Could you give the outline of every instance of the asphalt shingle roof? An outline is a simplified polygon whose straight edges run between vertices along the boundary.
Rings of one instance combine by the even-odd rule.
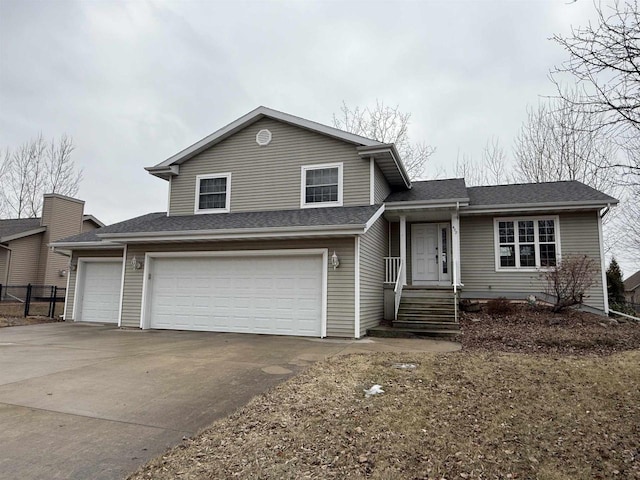
[[[24,218],[22,219],[4,219],[0,220],[0,239],[6,237],[18,234],[39,228],[40,226],[40,218]]]
[[[617,203],[616,199],[578,181],[563,181],[557,182],[522,184],[516,184],[492,186],[468,187],[467,190],[470,201],[470,206],[512,205],[521,204],[578,202],[601,201],[605,203]]]
[[[241,229],[315,227],[347,225],[364,225],[380,207],[379,205],[372,206],[286,210],[203,215],[167,216],[165,212],[156,212],[78,235],[59,240],[60,243],[71,243],[101,240],[100,234],[116,234],[166,232],[196,231],[233,230]]]
[[[419,201],[448,200],[464,199],[468,198],[467,189],[463,178],[411,182],[413,187],[409,190],[394,192],[389,195],[384,202]]]
[[[632,275],[625,280],[624,281],[624,286],[626,291],[630,291],[636,288],[640,285],[640,271],[638,271]]]

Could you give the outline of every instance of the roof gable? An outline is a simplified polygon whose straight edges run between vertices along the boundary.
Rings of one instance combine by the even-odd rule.
[[[179,165],[201,152],[224,140],[239,131],[265,117],[270,118],[350,143],[356,146],[369,146],[384,145],[380,142],[347,132],[299,117],[261,106],[225,126],[155,166],[145,168],[151,173],[161,171],[173,165]]]

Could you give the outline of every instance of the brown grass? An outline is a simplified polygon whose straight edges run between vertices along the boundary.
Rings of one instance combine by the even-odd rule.
[[[385,354],[341,356],[315,365],[303,374],[257,398],[243,408],[139,470],[130,479],[176,479],[216,478],[265,479],[269,478],[476,479],[543,479],[640,478],[640,350],[601,357],[581,357],[462,351],[455,354]],[[381,384],[386,393],[366,399],[362,391],[375,383]],[[393,367],[394,363],[417,363],[416,370],[401,370]]]

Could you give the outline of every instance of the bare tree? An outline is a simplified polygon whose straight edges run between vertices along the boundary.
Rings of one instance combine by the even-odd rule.
[[[573,30],[568,37],[557,35],[552,38],[566,50],[569,56],[568,60],[551,71],[552,80],[556,83],[560,97],[575,111],[587,116],[592,116],[591,128],[602,131],[605,135],[615,137],[623,148],[630,142],[636,142],[640,135],[640,14],[637,0],[617,1],[606,10],[596,2],[597,22]],[[620,169],[633,176],[627,183],[640,184],[640,159],[636,154],[624,157],[609,157],[600,159],[599,167]],[[567,95],[560,80],[567,74],[574,78],[579,89],[577,95]]]
[[[376,101],[376,105],[372,108],[368,107],[362,108],[358,106],[351,108],[344,101],[341,107],[339,115],[333,114],[333,125],[337,128],[384,143],[394,143],[409,175],[412,179],[419,178],[424,175],[424,170],[429,157],[435,152],[435,148],[425,143],[411,142],[408,132],[408,128],[410,123],[411,113],[402,112],[399,107],[389,107],[381,101]]]
[[[2,184],[0,191],[0,214],[16,218],[37,217],[41,213],[43,194],[48,193],[58,193],[71,196],[77,194],[82,177],[82,170],[77,169],[71,155],[74,149],[72,138],[63,134],[59,140],[45,141],[41,133],[36,138],[26,142],[14,150],[6,149],[0,161],[0,177]]]
[[[497,137],[491,137],[487,141],[483,150],[480,162],[475,162],[471,156],[465,153],[461,154],[459,151],[454,168],[454,173],[456,177],[463,177],[468,186],[492,185],[500,184],[508,181],[506,170],[506,154]]]
[[[529,108],[527,116],[515,141],[514,149],[515,165],[515,180],[525,182],[541,182],[571,180],[578,180],[595,188],[612,193],[616,189],[617,175],[616,171],[601,166],[617,154],[616,145],[600,130],[593,126],[602,121],[601,114],[588,114],[572,108],[572,104],[562,99],[550,99],[546,102],[541,102],[537,108]],[[575,98],[574,94],[564,94],[569,98]]]

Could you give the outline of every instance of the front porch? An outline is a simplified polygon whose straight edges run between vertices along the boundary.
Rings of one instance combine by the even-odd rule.
[[[407,211],[393,211],[385,213],[389,224],[389,256],[385,257],[385,320],[391,321],[394,329],[406,330],[418,333],[433,334],[458,334],[458,292],[462,285],[460,281],[460,237],[458,208],[425,208]]]

